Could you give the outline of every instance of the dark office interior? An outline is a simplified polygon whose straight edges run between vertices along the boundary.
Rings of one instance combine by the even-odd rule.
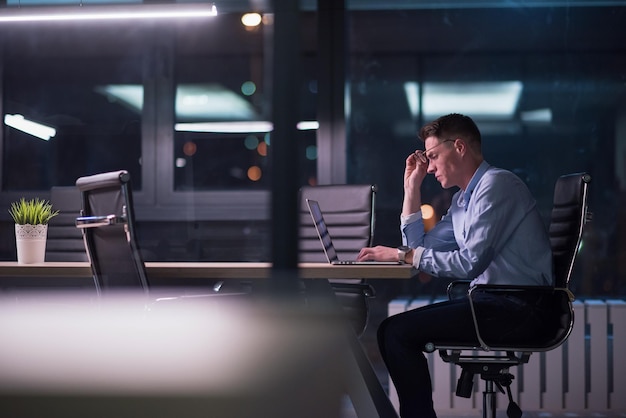
[[[626,222],[622,216],[626,193],[626,1],[506,1],[502,0],[400,1],[368,0],[277,2],[229,0],[215,3],[219,14],[209,21],[79,22],[0,23],[0,108],[2,115],[20,115],[54,128],[57,134],[45,141],[5,124],[0,134],[0,206],[5,208],[21,197],[50,199],[52,187],[73,186],[78,177],[114,170],[127,170],[131,174],[140,247],[146,261],[279,261],[292,268],[297,262],[297,229],[292,215],[299,187],[329,184],[372,184],[377,185],[374,244],[400,245],[399,218],[403,191],[402,178],[406,156],[423,145],[416,136],[421,125],[443,114],[457,112],[473,116],[483,135],[483,152],[488,163],[513,171],[527,184],[548,223],[555,180],[564,173],[587,172],[594,178],[588,201],[594,220],[587,225],[570,288],[579,300],[624,300],[626,296]],[[387,376],[377,351],[374,333],[393,299],[436,299],[444,296],[445,281],[372,280],[377,296],[370,299],[370,319],[361,341],[385,388]],[[13,223],[7,210],[0,210],[0,261],[16,260]],[[422,197],[442,217],[455,190],[443,190],[435,178],[427,178]],[[65,2],[0,0],[0,10],[45,6],[70,7]],[[257,11],[263,18],[258,26],[244,27],[241,15]],[[1,285],[4,293],[28,286],[9,279]],[[67,282],[60,280],[58,285],[33,281],[34,289],[63,287]],[[292,129],[292,120],[311,127]],[[249,129],[231,128],[259,122]],[[194,287],[213,284],[194,280]],[[281,109],[275,103],[294,104]]]

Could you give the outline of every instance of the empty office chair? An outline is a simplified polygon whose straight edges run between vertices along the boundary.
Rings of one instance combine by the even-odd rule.
[[[523,292],[530,295],[549,297],[553,308],[550,332],[542,335],[538,334],[533,341],[507,341],[492,344],[481,336],[481,320],[471,303],[475,329],[480,345],[466,341],[453,341],[444,345],[429,344],[423,349],[427,352],[438,350],[443,361],[460,365],[462,372],[457,384],[456,395],[464,397],[471,397],[474,375],[479,375],[487,383],[483,395],[483,416],[492,418],[496,416],[496,398],[495,385],[502,393],[506,387],[509,398],[507,414],[510,418],[520,418],[522,413],[519,407],[512,399],[510,385],[514,377],[509,371],[510,367],[527,363],[532,353],[552,350],[562,344],[568,337],[573,326],[574,316],[572,305],[573,296],[568,287],[581,240],[584,225],[591,217],[587,207],[588,186],[591,180],[590,175],[585,172],[561,176],[556,182],[549,231],[554,267],[555,287],[478,285],[464,295],[472,300],[473,291],[480,289],[495,292],[516,293]],[[449,295],[453,297],[454,287],[468,283],[458,281],[451,283]]]
[[[136,290],[148,293],[148,282],[142,258],[137,243],[130,176],[127,171],[122,170],[78,178],[75,186],[80,190],[82,198],[81,216],[75,219],[76,227],[82,230],[85,245],[89,258],[96,288],[99,294],[112,290]]]
[[[375,223],[375,206],[376,186],[367,184],[351,185],[343,184],[339,185],[305,186],[300,189],[300,215],[299,252],[300,262],[328,262],[325,255],[308,211],[305,199],[313,199],[318,201],[340,259],[356,259],[360,249],[372,245]],[[374,288],[363,280],[354,279],[340,280],[335,280],[330,281],[337,297],[347,314],[357,335],[361,335],[367,326],[369,306],[368,298],[375,296]]]
[[[51,188],[50,202],[55,210],[59,211],[58,215],[52,218],[49,223],[45,259],[47,261],[89,261],[85,248],[81,231],[75,227],[75,223],[76,217],[80,214],[81,204],[80,192],[75,186],[56,186]]]

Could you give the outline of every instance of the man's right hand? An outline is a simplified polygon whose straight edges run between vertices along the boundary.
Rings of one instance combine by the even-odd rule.
[[[421,194],[420,189],[423,181],[427,173],[428,164],[427,159],[423,156],[422,151],[417,151],[406,157],[404,179],[404,197],[402,211],[402,215],[409,215],[415,213],[421,209]]]
[[[406,158],[405,164],[404,183],[405,192],[407,191],[419,190],[424,179],[427,173],[428,161],[423,154],[423,151],[417,150]]]

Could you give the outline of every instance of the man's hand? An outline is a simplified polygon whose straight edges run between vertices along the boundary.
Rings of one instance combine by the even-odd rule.
[[[358,261],[398,261],[398,253],[397,248],[388,247],[382,246],[376,246],[374,247],[366,247],[361,249],[357,258]]]
[[[407,157],[405,162],[404,185],[404,195],[402,211],[402,215],[409,215],[420,210],[422,202],[421,201],[421,196],[420,187],[427,173],[428,161],[423,154],[423,151],[416,151]]]
[[[428,161],[422,151],[418,150],[406,157],[405,165],[404,184],[405,191],[419,190],[424,179],[427,173],[428,165]]]

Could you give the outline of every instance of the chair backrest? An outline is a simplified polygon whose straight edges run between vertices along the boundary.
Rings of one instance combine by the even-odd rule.
[[[305,186],[300,189],[300,217],[299,254],[301,262],[323,262],[327,261],[307,208],[305,199],[313,199],[318,201],[340,259],[355,259],[360,249],[372,245],[375,222],[375,204],[376,186],[367,184],[354,185],[350,184],[335,185]]]
[[[127,171],[123,170],[78,178],[76,185],[82,195],[82,205],[81,216],[76,219],[76,227],[82,229],[85,246],[88,253],[96,287],[99,293],[115,290],[133,290],[148,291],[148,283],[144,264],[137,244],[130,176]]]
[[[592,177],[586,173],[577,173],[565,175],[558,178],[555,186],[553,207],[551,215],[549,234],[552,249],[555,281],[555,288],[567,288],[573,271],[575,261],[581,242],[584,225],[591,215],[588,211],[587,203],[588,193],[588,186]]]
[[[52,218],[49,223],[45,259],[47,261],[88,261],[88,257],[86,252],[82,235],[80,230],[75,227],[76,217],[80,215],[81,204],[80,191],[74,186],[56,186],[51,188],[50,202],[55,210],[59,211],[58,215]]]

